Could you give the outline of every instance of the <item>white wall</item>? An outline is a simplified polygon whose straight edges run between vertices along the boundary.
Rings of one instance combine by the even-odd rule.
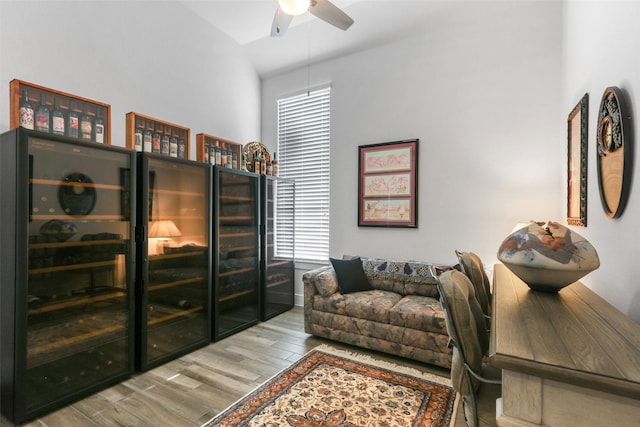
[[[244,143],[260,137],[260,79],[238,44],[194,14],[178,2],[151,1],[13,1],[1,0],[0,5],[0,106],[0,133],[9,129],[9,82],[14,78],[111,104],[112,145],[125,146],[125,114],[133,111],[189,127],[192,133],[190,158],[195,158],[195,134],[204,132]]]
[[[455,249],[475,251],[490,266],[496,262],[497,248],[516,223],[531,219],[564,221],[565,203],[562,199],[564,180],[562,169],[566,159],[565,114],[561,106],[561,42],[562,4],[558,2],[469,2],[466,13],[437,17],[426,23],[424,35],[294,71],[263,81],[262,141],[273,149],[276,145],[276,99],[304,88],[330,82],[332,86],[331,173],[331,227],[330,256],[340,256],[344,253],[399,259],[413,259],[455,264]],[[418,229],[357,228],[357,185],[358,145],[419,138],[419,185]]]
[[[640,263],[636,257],[639,253],[636,240],[640,234],[640,201],[638,192],[640,181],[638,170],[640,151],[637,147],[640,125],[638,118],[638,97],[640,93],[640,58],[637,54],[640,49],[640,28],[637,23],[640,12],[640,3],[625,1],[596,1],[588,2],[568,1],[565,5],[565,16],[563,24],[563,79],[562,102],[563,110],[567,115],[585,93],[589,94],[588,169],[588,198],[587,227],[573,227],[573,229],[588,239],[597,249],[602,264],[599,269],[585,277],[582,281],[640,324],[640,287],[637,282],[640,275]],[[597,113],[604,90],[610,86],[617,86],[627,93],[632,119],[629,127],[635,137],[631,144],[634,148],[631,191],[627,206],[621,217],[617,219],[608,219],[602,209],[598,186],[596,139]]]

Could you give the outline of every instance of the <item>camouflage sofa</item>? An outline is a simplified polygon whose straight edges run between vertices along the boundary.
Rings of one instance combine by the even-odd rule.
[[[392,261],[362,258],[361,263],[371,289],[343,294],[340,290],[335,270],[332,266],[324,266],[305,273],[303,277],[304,291],[304,323],[306,332],[318,336],[365,348],[392,354],[447,368],[451,367],[451,351],[447,344],[449,339],[435,279],[429,267],[434,266],[437,274],[451,267],[417,262]]]

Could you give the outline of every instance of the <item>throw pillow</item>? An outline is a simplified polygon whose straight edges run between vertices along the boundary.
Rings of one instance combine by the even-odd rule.
[[[350,260],[342,260],[329,258],[336,273],[339,288],[341,293],[344,294],[355,292],[372,290],[373,289],[364,272],[362,264],[362,260],[358,257]]]
[[[333,294],[338,291],[338,287],[337,278],[334,270],[328,268],[328,269],[318,274],[315,278],[315,286],[319,294],[323,297],[327,297]]]

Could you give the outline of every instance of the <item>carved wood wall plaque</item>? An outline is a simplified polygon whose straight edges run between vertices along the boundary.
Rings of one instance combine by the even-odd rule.
[[[609,87],[604,92],[598,112],[597,135],[597,162],[599,189],[603,208],[608,218],[617,218],[622,214],[628,197],[630,182],[631,164],[632,154],[630,117],[623,92],[618,87]]]

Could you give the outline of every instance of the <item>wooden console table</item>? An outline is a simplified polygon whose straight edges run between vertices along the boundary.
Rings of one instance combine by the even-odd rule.
[[[497,402],[497,425],[504,427],[555,426],[640,426],[640,326],[578,281],[555,294],[531,291],[529,287],[503,265],[496,265],[494,270],[493,313],[489,363],[503,371],[502,397]]]

